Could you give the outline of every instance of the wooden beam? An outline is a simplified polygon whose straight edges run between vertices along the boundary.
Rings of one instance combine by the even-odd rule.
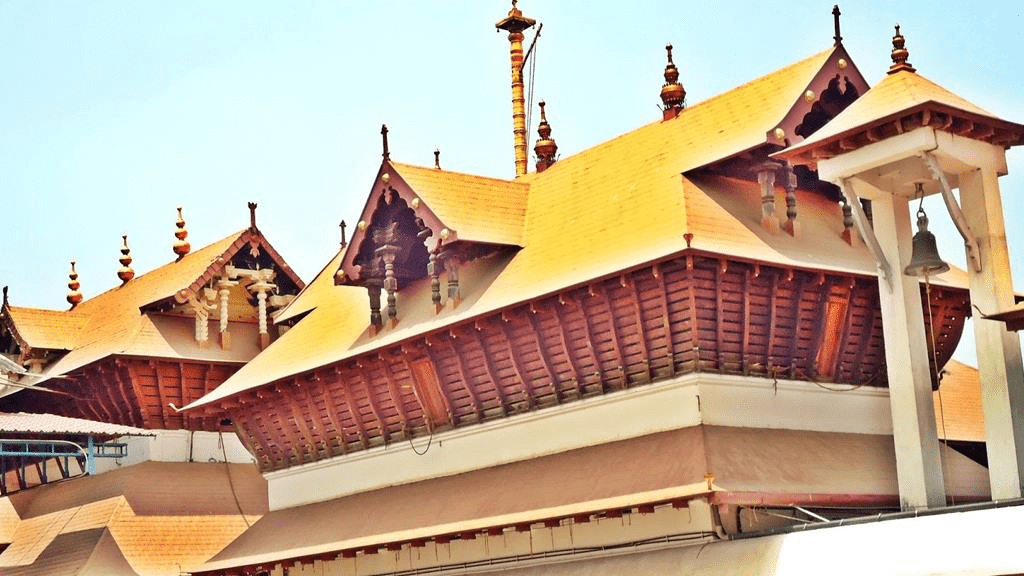
[[[383,438],[385,446],[389,444],[390,440],[390,434],[377,402],[375,395],[369,381],[360,369],[347,370],[356,376],[352,380],[362,384],[366,392],[371,411],[375,418],[379,429]],[[335,374],[341,379],[341,371],[335,367]]]
[[[687,281],[687,288],[689,304],[689,324],[691,339],[691,344],[694,355],[694,371],[698,372],[701,370],[700,347],[700,336],[698,328],[698,320],[696,300],[696,275],[694,271],[694,263],[692,255],[687,255],[686,259]]]
[[[829,373],[833,379],[839,380],[839,368],[841,364],[843,352],[847,347],[851,331],[852,318],[855,310],[854,301],[857,294],[857,284],[856,279],[851,279],[848,292],[847,306],[840,334],[840,338],[837,344],[837,352],[833,361],[827,368]]]
[[[559,308],[565,305],[561,296],[559,296],[558,301],[551,304],[551,308],[557,324],[559,328],[559,335],[560,341],[568,362],[572,371],[578,397],[584,396],[585,388],[582,375],[576,358],[571,349],[570,340],[567,330],[567,326],[566,319],[559,313]]]
[[[776,271],[772,273],[772,282],[769,297],[769,323],[766,331],[765,370],[770,376],[774,374],[774,368],[772,362],[773,345],[776,337],[775,333],[777,325],[777,314],[779,279],[782,271]]]
[[[820,272],[817,288],[817,302],[815,308],[812,336],[805,367],[809,376],[818,377],[817,360],[825,340],[826,328],[828,321],[828,302],[833,283],[831,279],[826,280],[824,274]]]
[[[863,365],[863,359],[865,356],[870,342],[874,333],[874,326],[876,322],[875,308],[878,304],[879,294],[880,287],[873,287],[867,291],[868,297],[867,304],[864,309],[864,323],[861,333],[861,339],[858,345],[856,356],[852,365],[856,371]],[[862,382],[864,378],[863,372],[856,373],[856,379],[858,383]]]
[[[355,423],[359,439],[364,449],[370,449],[369,438],[364,424],[359,413],[358,408],[346,383],[339,381],[339,387],[342,393],[342,398],[354,423]],[[342,433],[342,439],[344,444],[344,433]]]
[[[470,379],[469,372],[465,364],[464,359],[458,347],[455,346],[455,340],[459,337],[453,328],[450,328],[448,343],[451,353],[456,357],[456,368],[460,379],[469,397],[478,422],[484,421],[484,411],[474,386]]]
[[[508,415],[510,406],[508,404],[507,398],[493,362],[479,321],[477,321],[472,331],[483,356],[484,365],[489,378],[495,389],[496,394],[503,417]]]
[[[662,311],[662,330],[666,345],[666,351],[669,361],[670,376],[676,375],[675,362],[675,355],[669,305],[669,295],[666,280],[659,264],[655,263],[652,268],[652,274],[658,282],[658,295],[659,301]]]
[[[622,276],[622,287],[630,290],[632,294],[633,313],[635,314],[638,333],[638,341],[641,350],[642,360],[646,367],[647,382],[652,382],[654,378],[646,335],[647,331],[643,321],[643,314],[641,305],[638,285],[631,275],[626,274]]]
[[[793,377],[793,372],[795,365],[795,357],[801,318],[800,314],[802,298],[806,282],[806,277],[802,274],[798,276],[794,276],[796,279],[793,295],[793,333],[791,337],[786,360],[789,365],[790,377]]]
[[[115,419],[107,422],[131,426],[133,423],[128,415],[127,417],[122,410],[115,393],[112,389],[112,383],[106,381],[103,374],[102,363],[94,365],[94,380],[95,384],[91,387],[98,393],[100,388],[106,394],[112,410],[116,412]]]
[[[741,290],[743,294],[741,315],[742,319],[741,352],[741,366],[744,374],[749,374],[749,366],[748,355],[750,339],[750,313],[751,273],[750,268],[745,268],[743,275],[743,282]]]
[[[348,454],[348,445],[342,417],[337,410],[337,402],[332,392],[330,383],[323,379],[321,381],[322,393],[324,398],[329,420],[337,435],[339,447],[342,454]],[[341,372],[338,367],[334,367],[332,371],[335,379],[339,386],[344,386],[345,382],[343,381]],[[329,442],[326,446],[330,452]]]
[[[385,379],[390,397],[403,423],[403,430],[407,438],[411,438],[411,433],[412,423],[407,413],[399,391],[392,377],[391,369],[389,364],[382,354],[378,352],[377,357],[384,367]]]
[[[143,409],[144,397],[141,382],[137,382],[133,380],[125,367],[125,363],[115,358],[112,370],[120,389],[128,393],[134,394],[134,401],[130,401],[129,406],[130,413],[133,420],[138,422],[137,427],[148,428],[150,424]],[[163,407],[158,407],[158,414],[162,423]]]
[[[585,344],[595,366],[595,375],[601,388],[602,393],[607,391],[601,364],[600,358],[596,352],[594,341],[594,334],[589,320],[589,316],[584,308],[581,300],[566,293],[565,297],[572,302],[582,321],[584,329]]]
[[[320,395],[324,398],[325,409],[328,413],[327,422],[334,424],[329,413],[329,399],[326,395],[326,391],[327,385],[319,375],[314,371],[310,380],[306,385],[300,386],[302,390],[305,400],[315,416],[311,421],[313,428],[313,447],[319,455],[320,450],[317,445],[322,446],[324,457],[330,457],[334,455],[331,450],[324,429],[318,435],[316,431],[318,421],[320,428],[324,428],[324,414],[317,408],[315,399],[311,391],[312,386],[318,386]]]
[[[287,384],[282,383],[279,387],[280,393],[283,397],[281,401],[287,404],[295,422],[297,428],[299,444],[297,446],[304,448],[308,446],[311,460],[315,460],[317,449],[315,445],[315,437],[306,420],[305,415],[298,402],[299,396],[286,388]],[[292,389],[300,386],[296,378],[292,378],[289,382]],[[302,453],[305,451],[300,448],[299,453],[300,463],[305,461]]]
[[[599,299],[605,306],[607,310],[609,322],[609,329],[611,333],[611,341],[616,359],[619,367],[622,380],[620,388],[624,389],[628,387],[628,379],[625,367],[625,359],[621,350],[620,339],[615,320],[614,309],[602,283],[598,283],[597,295]]]
[[[169,407],[169,401],[165,398],[161,378],[153,360],[148,360],[147,364],[154,372],[155,376],[154,381],[160,407],[159,413],[161,428],[166,429],[171,429],[167,421],[169,414],[167,411]],[[130,376],[134,381],[140,381],[140,377],[135,367],[135,363],[129,363],[128,368]],[[175,417],[182,419],[180,414],[176,414]]]
[[[273,432],[271,428],[269,418],[264,408],[261,408],[264,404],[260,403],[255,405],[252,409],[244,411],[240,411],[240,417],[232,415],[237,422],[240,419],[252,422],[250,426],[245,426],[245,430],[249,431],[250,438],[255,440],[262,450],[268,468],[275,468],[275,461],[280,462],[282,468],[287,463],[282,450],[277,449],[281,446],[277,443],[271,444],[266,437]],[[260,426],[255,424],[257,419],[261,423],[265,434],[260,434]]]
[[[411,364],[403,354],[403,360],[408,371],[414,375],[414,392],[424,411],[424,419],[429,415],[426,404],[430,402],[427,397],[432,391],[436,391],[436,395],[444,405],[449,421],[455,427],[462,421],[455,405],[439,375],[440,362],[437,355],[433,353],[433,344],[430,339],[430,334],[424,337],[425,346],[424,350],[432,367],[432,374],[428,373],[422,380],[416,377]]]
[[[520,382],[528,404],[528,409],[533,409],[536,405],[536,401],[531,383],[527,380],[527,374],[521,365],[516,351],[512,343],[507,324],[508,322],[503,312],[495,322],[498,327],[498,333],[502,336],[517,376]]]
[[[528,307],[526,314],[529,321],[536,346],[543,365],[548,376],[555,401],[560,404],[562,400],[558,384],[558,378],[554,370],[553,365],[547,352],[547,348],[542,339],[542,335],[539,323],[536,318],[537,311],[532,303]]]
[[[716,354],[717,368],[719,372],[724,372],[725,364],[723,345],[724,341],[724,306],[722,290],[722,275],[726,273],[728,265],[725,260],[719,260],[719,265],[714,268],[714,286],[716,297]]]

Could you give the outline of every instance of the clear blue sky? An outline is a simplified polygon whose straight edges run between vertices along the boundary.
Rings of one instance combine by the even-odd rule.
[[[139,274],[171,260],[176,204],[184,205],[192,246],[202,246],[248,224],[247,201],[259,202],[259,226],[304,279],[310,280],[337,248],[339,220],[356,221],[380,159],[380,123],[389,124],[394,159],[430,166],[437,146],[445,168],[502,177],[513,176],[507,40],[493,25],[510,8],[507,0],[446,2],[93,1],[89,2],[0,0],[0,193],[2,197],[0,284],[9,284],[14,304],[63,309],[68,259],[78,258],[83,292],[88,297],[115,285],[120,234],[127,232]],[[665,42],[672,41],[689,102],[695,103],[832,45],[832,2],[625,2],[522,0],[519,7],[545,25],[536,53],[535,101],[543,98],[563,157],[657,118]],[[912,62],[920,73],[1005,119],[1024,122],[1022,12],[1019,3],[874,0],[841,5],[844,43],[870,83],[878,82],[888,65],[894,23],[902,24]],[[1024,152],[1012,150],[1002,188],[1017,287],[1024,281]],[[946,259],[963,263],[962,245],[938,206],[930,213]]]

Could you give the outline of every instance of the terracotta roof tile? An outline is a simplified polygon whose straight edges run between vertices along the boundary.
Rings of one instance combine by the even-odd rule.
[[[84,321],[84,317],[64,311],[8,306],[6,309],[15,327],[18,335],[29,347],[56,350],[70,350]]]
[[[5,568],[1,573],[7,576],[110,576],[115,574],[121,576],[139,576],[128,564],[108,531],[102,528],[64,533],[49,541],[45,549],[33,564]]]
[[[335,286],[334,275],[346,253],[347,247],[339,250],[336,254],[314,278],[311,282],[304,287],[292,302],[274,314],[273,319],[274,323],[280,323],[306,313],[315,308],[321,303],[338,296],[339,288]]]

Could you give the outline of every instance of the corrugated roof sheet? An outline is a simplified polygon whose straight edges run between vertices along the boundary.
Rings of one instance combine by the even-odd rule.
[[[382,489],[269,513],[201,569],[214,570],[420,538],[594,512],[707,493],[706,473],[713,474],[714,491],[772,493],[804,496],[814,494],[890,496],[898,503],[894,448],[890,436],[700,426],[604,444],[452,476]],[[944,450],[950,493],[977,498],[987,494],[987,473],[983,468],[949,449]],[[515,487],[515,498],[509,497],[509,487]]]
[[[75,434],[105,436],[151,436],[155,433],[146,430],[128,426],[124,426],[48,414],[16,413],[6,413],[0,412],[0,434],[8,435],[20,433],[56,434]]]

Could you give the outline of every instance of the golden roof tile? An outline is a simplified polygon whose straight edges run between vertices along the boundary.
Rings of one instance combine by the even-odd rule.
[[[186,407],[195,408],[279,379],[399,342],[404,339],[678,253],[686,249],[683,233],[692,232],[694,249],[791,266],[876,275],[874,260],[863,246],[852,247],[841,241],[842,219],[838,205],[813,192],[797,191],[801,224],[816,242],[801,241],[784,234],[766,234],[761,227],[760,203],[749,201],[760,194],[755,183],[699,175],[693,170],[765,144],[769,132],[791,111],[810,83],[846,52],[834,47],[687,109],[671,120],[658,121],[558,161],[542,173],[527,174],[514,181],[528,191],[519,245],[524,248],[509,258],[479,265],[492,271],[472,283],[462,282],[460,289],[476,291],[455,309],[436,316],[406,306],[398,326],[369,339],[367,292],[359,288],[330,289],[333,278],[322,272],[294,312],[312,312],[212,393]],[[395,164],[396,170],[430,206],[451,188],[460,190],[447,197],[464,203],[461,214],[472,221],[503,222],[518,197],[509,200],[505,181],[451,174],[445,171]],[[402,288],[404,302],[430,302],[426,280]],[[956,271],[936,281],[964,286]]]
[[[507,245],[522,245],[522,226],[526,211],[528,186],[520,182],[472,175],[433,168],[422,167],[391,161],[393,168],[445,225],[456,231],[460,240]]]

